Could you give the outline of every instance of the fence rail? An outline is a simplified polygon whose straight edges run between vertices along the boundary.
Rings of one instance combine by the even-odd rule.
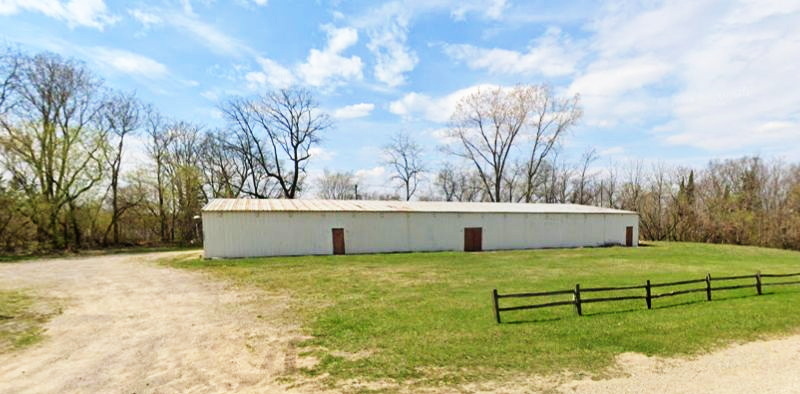
[[[647,309],[652,309],[652,300],[661,298],[699,292],[705,292],[707,301],[712,301],[712,292],[748,288],[755,288],[757,295],[763,295],[763,286],[778,286],[800,284],[800,280],[764,283],[762,278],[785,278],[800,277],[800,273],[778,274],[763,274],[759,271],[753,275],[743,275],[716,277],[712,278],[709,272],[704,278],[661,283],[652,283],[648,279],[644,285],[635,285],[611,287],[599,287],[581,288],[580,284],[576,284],[574,289],[523,293],[499,294],[496,288],[492,291],[494,313],[497,323],[501,323],[501,312],[543,308],[570,305],[574,305],[577,315],[582,316],[582,305],[591,303],[623,301],[628,300],[645,300]],[[505,307],[500,306],[500,299],[511,298],[531,298],[572,294],[571,300]],[[645,290],[645,295],[632,295],[592,298],[582,298],[582,294],[600,292],[627,291],[632,290]],[[691,284],[706,283],[702,288],[683,289],[653,294],[653,289]],[[753,279],[755,283],[712,287],[712,282],[720,282]]]

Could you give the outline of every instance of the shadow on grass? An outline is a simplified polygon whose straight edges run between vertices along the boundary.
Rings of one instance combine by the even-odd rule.
[[[533,319],[525,319],[509,321],[502,321],[501,325],[502,324],[507,324],[512,325],[532,323],[538,323],[553,322],[563,320],[567,317],[551,317],[553,318]]]

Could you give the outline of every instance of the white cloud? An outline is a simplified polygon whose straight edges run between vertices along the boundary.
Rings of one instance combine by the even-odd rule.
[[[245,79],[249,84],[251,88],[273,87],[274,88],[287,88],[291,86],[295,83],[295,78],[291,71],[270,59],[258,56],[257,61],[261,67],[261,71],[248,72],[245,76]]]
[[[207,90],[202,92],[201,91],[200,95],[210,101],[218,101],[219,99],[219,94],[216,92],[212,90]]]
[[[406,44],[411,15],[411,11],[405,3],[393,2],[377,8],[366,16],[356,20],[356,27],[366,30],[369,40],[367,47],[376,59],[373,71],[375,78],[379,81],[390,87],[400,86],[406,82],[405,74],[413,70],[418,62],[418,56]]]
[[[164,78],[168,73],[168,69],[164,64],[145,56],[124,50],[101,47],[94,47],[87,50],[88,55],[99,64],[112,68],[117,71],[128,74],[153,79]]]
[[[67,1],[49,0],[2,0],[0,3],[0,15],[12,15],[24,11],[39,12],[49,17],[65,21],[71,27],[81,26],[95,28],[102,31],[106,26],[116,23],[120,18],[112,15],[108,10],[104,0],[71,0]]]
[[[464,1],[456,2],[454,7],[451,12],[452,17],[457,20],[463,20],[467,13],[476,13],[487,17],[490,19],[500,19],[507,6],[507,0],[484,0],[482,1]]]
[[[645,87],[661,80],[673,69],[670,64],[651,57],[638,57],[616,61],[598,61],[589,66],[582,75],[574,79],[569,89],[571,93],[578,93],[591,96],[614,96]]]
[[[736,150],[757,151],[762,147],[775,147],[800,144],[800,94],[787,87],[800,85],[800,75],[791,65],[800,63],[800,3],[780,0],[768,2],[706,0],[687,3],[666,2],[640,7],[613,4],[590,27],[593,33],[589,47],[597,49],[596,58],[572,84],[571,90],[583,93],[587,116],[598,122],[659,117],[668,121],[653,129],[657,136],[667,143],[692,146],[709,150]]]
[[[490,73],[501,74],[521,74],[525,75],[538,74],[548,77],[554,77],[572,74],[580,57],[581,50],[572,44],[566,36],[561,34],[560,30],[551,28],[542,36],[524,53],[506,49],[496,48],[481,48],[467,44],[445,46],[445,53],[453,59],[464,62],[472,69],[487,69]]]
[[[616,156],[625,153],[625,148],[621,146],[614,146],[602,150],[598,152],[599,156]]]
[[[459,141],[458,137],[454,137],[450,129],[446,128],[439,128],[433,129],[428,131],[427,133],[442,145],[449,145]]]
[[[335,152],[325,149],[321,147],[311,147],[309,150],[309,155],[316,161],[328,161],[332,160],[335,156]]]
[[[200,20],[192,14],[180,13],[171,13],[165,20],[172,25],[195,37],[197,41],[211,50],[219,54],[239,56],[246,55],[255,55],[255,51],[251,48],[240,41],[230,36],[213,26]]]
[[[376,187],[380,188],[388,183],[388,176],[386,168],[382,166],[377,166],[370,168],[364,169],[360,169],[355,172],[355,175],[358,179],[358,183],[369,185],[371,189]]]
[[[266,6],[268,4],[268,0],[252,0],[253,3],[259,6]]]
[[[340,54],[358,41],[358,34],[356,29],[347,27],[343,28],[336,28],[329,25],[321,27],[326,31],[328,38],[327,46],[322,50],[311,49],[305,63],[299,65],[297,71],[306,84],[313,86],[335,85],[347,80],[354,79],[358,80],[362,78],[362,60],[357,56],[345,57]]]
[[[507,0],[406,0],[404,1],[391,1],[370,9],[363,14],[358,16],[351,21],[354,27],[365,32],[369,38],[367,45],[375,60],[373,68],[373,74],[376,80],[391,88],[405,84],[409,72],[413,71],[419,61],[417,54],[407,43],[409,30],[413,20],[416,16],[427,13],[449,11],[452,18],[458,20],[464,20],[468,14],[477,16],[482,19],[501,19],[507,6]]]
[[[246,56],[258,57],[258,52],[240,40],[227,34],[215,26],[201,20],[194,12],[189,1],[183,0],[180,9],[175,8],[159,7],[129,9],[128,13],[146,29],[159,25],[165,25],[170,26],[192,37],[199,43],[217,54],[241,57]]]
[[[595,61],[579,76],[575,78],[567,89],[570,94],[580,94],[582,103],[585,109],[584,121],[588,124],[607,127],[616,125],[621,122],[630,122],[643,116],[653,111],[666,111],[664,107],[667,103],[657,97],[649,95],[645,89],[661,82],[667,77],[673,69],[673,65],[652,57],[644,56],[619,60],[613,59]]]
[[[146,29],[156,25],[163,23],[163,19],[159,15],[140,9],[132,9],[128,11],[129,15],[144,26]]]
[[[369,115],[374,108],[374,104],[370,103],[360,103],[356,104],[350,105],[336,109],[333,113],[333,117],[341,119],[350,119],[364,117]]]
[[[407,34],[407,27],[397,25],[387,27],[384,31],[374,32],[371,37],[368,47],[375,57],[375,65],[373,71],[376,79],[390,87],[396,87],[406,83],[405,74],[413,70],[419,60],[415,52],[409,49],[405,43]]]
[[[498,86],[490,85],[475,85],[459,90],[438,98],[434,98],[427,95],[414,92],[409,93],[405,95],[400,99],[392,102],[389,107],[390,112],[400,116],[411,118],[419,116],[428,121],[439,123],[444,123],[448,121],[455,110],[459,100],[467,95],[472,93],[479,89],[495,88]]]

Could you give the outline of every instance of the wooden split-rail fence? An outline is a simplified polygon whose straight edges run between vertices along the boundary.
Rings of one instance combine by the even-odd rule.
[[[653,300],[655,299],[705,291],[707,301],[712,301],[712,292],[748,288],[755,288],[757,295],[763,295],[763,286],[776,286],[800,284],[800,280],[764,283],[763,278],[783,278],[800,277],[800,273],[784,274],[762,274],[760,271],[753,275],[746,275],[719,277],[712,278],[709,272],[703,279],[694,279],[663,283],[652,283],[648,280],[642,285],[607,287],[581,288],[579,284],[575,285],[574,289],[527,293],[505,294],[499,294],[496,288],[492,291],[494,312],[497,323],[501,323],[501,316],[502,312],[570,305],[574,306],[577,314],[582,317],[583,313],[582,304],[631,300],[644,300],[648,309],[652,309]],[[504,307],[500,307],[500,299],[513,298],[533,298],[558,295],[572,295],[572,299],[545,303]],[[629,295],[612,297],[586,298],[582,296],[588,293],[638,290],[644,290],[645,295]],[[654,294],[654,289],[692,284],[705,283],[705,287],[678,290]],[[739,281],[752,278],[754,283],[712,287],[712,282]]]

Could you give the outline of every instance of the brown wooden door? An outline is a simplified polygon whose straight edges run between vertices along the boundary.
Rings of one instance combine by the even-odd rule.
[[[464,228],[464,251],[471,252],[482,251],[482,228],[478,227],[473,228]]]
[[[333,251],[333,255],[345,255],[345,242],[344,231],[341,227],[332,229]]]
[[[633,228],[632,226],[628,226],[627,228],[626,226],[626,246],[628,247],[632,247],[633,245]]]

